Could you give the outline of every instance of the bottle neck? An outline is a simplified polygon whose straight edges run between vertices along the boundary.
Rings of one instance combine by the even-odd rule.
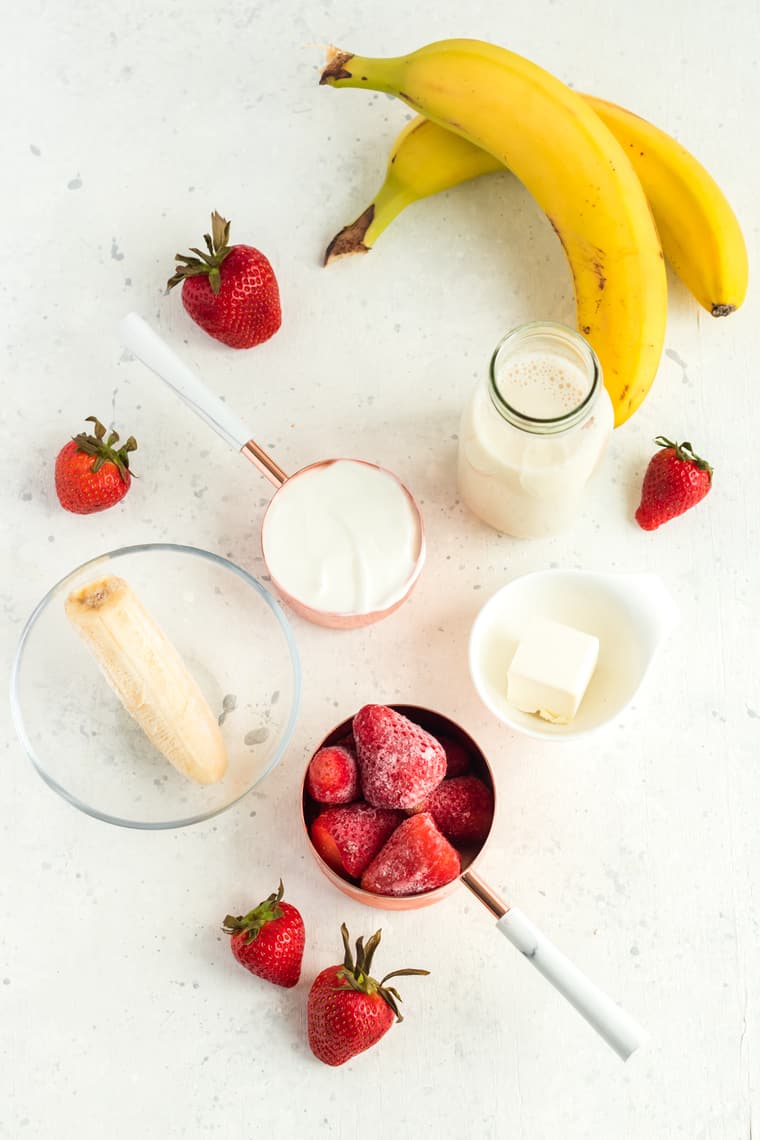
[[[545,322],[535,322],[508,333],[496,347],[489,366],[488,391],[491,404],[502,418],[517,429],[535,435],[556,435],[567,431],[585,421],[596,401],[603,383],[600,364],[591,346],[574,330],[562,325]],[[550,416],[535,415],[536,403],[527,390],[527,385],[531,383],[551,385],[560,382],[545,375],[532,379],[524,364],[535,354],[540,357],[544,370],[555,359],[558,370],[571,369],[573,384],[564,384],[565,400],[572,390],[574,398],[567,409]],[[510,361],[515,368],[521,360],[523,389],[526,393],[524,406],[519,408],[520,388],[513,385],[505,385],[504,379],[510,372]]]

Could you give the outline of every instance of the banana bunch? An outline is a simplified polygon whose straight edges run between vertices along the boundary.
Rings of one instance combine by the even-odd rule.
[[[406,57],[373,59],[335,51],[320,79],[324,85],[371,88],[398,96],[419,113],[394,143],[384,184],[370,206],[330,242],[324,261],[368,249],[401,210],[413,202],[480,175],[509,167],[537,199],[561,240],[573,274],[578,326],[598,354],[619,427],[639,407],[654,381],[662,352],[666,317],[666,280],[662,252],[699,302],[715,316],[727,315],[743,303],[748,275],[746,247],[736,217],[712,177],[684,148],[658,128],[617,106],[574,91],[526,59],[491,44],[472,40],[448,40],[430,45]]]

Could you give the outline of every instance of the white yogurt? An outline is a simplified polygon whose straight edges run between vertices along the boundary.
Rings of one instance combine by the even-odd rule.
[[[284,591],[311,608],[341,614],[364,614],[387,608],[403,597],[417,566],[423,544],[419,515],[409,493],[392,474],[364,461],[342,459],[308,468],[287,480],[270,503],[262,531],[262,550],[272,577]]]
[[[586,484],[599,465],[613,431],[613,409],[590,349],[573,330],[545,324],[525,327],[505,339],[493,358],[492,377],[478,384],[464,410],[461,423],[458,456],[458,486],[462,499],[475,514],[498,531],[520,537],[544,537],[562,530],[572,522],[581,503]]]

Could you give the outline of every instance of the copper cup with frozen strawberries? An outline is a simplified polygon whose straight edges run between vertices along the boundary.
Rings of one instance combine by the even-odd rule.
[[[302,787],[302,816],[310,847],[322,872],[339,890],[367,906],[396,911],[420,908],[444,899],[462,881],[496,919],[498,929],[545,978],[557,989],[625,1061],[646,1038],[639,1025],[562,954],[519,908],[504,900],[475,870],[475,863],[492,830],[495,808],[495,781],[485,754],[462,728],[445,715],[417,706],[368,704],[333,729],[317,746],[308,764]]]
[[[368,905],[389,910],[410,909],[430,905],[453,890],[463,870],[470,867],[490,832],[494,814],[494,785],[485,757],[468,735],[450,719],[420,707],[370,704],[336,727],[317,748],[308,766],[304,782],[303,811],[312,851],[322,871],[341,891]]]

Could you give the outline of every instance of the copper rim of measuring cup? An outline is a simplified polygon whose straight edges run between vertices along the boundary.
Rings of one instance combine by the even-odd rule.
[[[338,629],[351,629],[369,625],[388,616],[400,607],[410,595],[421,573],[425,559],[426,549],[423,517],[419,505],[409,488],[391,471],[381,465],[367,460],[343,457],[318,461],[298,470],[291,476],[284,477],[267,506],[261,525],[260,537],[262,554],[272,583],[280,595],[298,615],[315,624]],[[337,462],[350,462],[373,468],[392,478],[403,490],[416,515],[419,529],[419,548],[413,569],[400,595],[384,608],[362,612],[343,613],[320,609],[309,605],[288,591],[271,571],[266,557],[266,527],[270,509],[281,489],[302,475],[321,467],[326,467]],[[249,455],[253,462],[260,466],[258,459]]]
[[[388,706],[418,725],[437,738],[449,739],[462,746],[470,758],[471,766],[468,774],[476,775],[488,785],[494,797],[494,810],[488,834],[478,846],[460,850],[461,873],[449,883],[430,891],[413,895],[399,896],[380,895],[364,890],[350,879],[342,877],[323,860],[313,845],[309,830],[311,823],[321,812],[338,805],[318,804],[306,793],[306,768],[301,786],[301,816],[308,846],[319,868],[333,886],[356,901],[377,909],[398,911],[419,909],[433,904],[449,896],[460,884],[464,875],[469,880],[466,884],[471,890],[476,882],[480,887],[480,881],[474,871],[474,867],[490,837],[496,812],[497,794],[492,770],[482,750],[462,727],[445,715],[420,706],[394,704]],[[336,726],[318,745],[312,756],[322,748],[340,742],[352,732],[353,717],[349,717]]]

